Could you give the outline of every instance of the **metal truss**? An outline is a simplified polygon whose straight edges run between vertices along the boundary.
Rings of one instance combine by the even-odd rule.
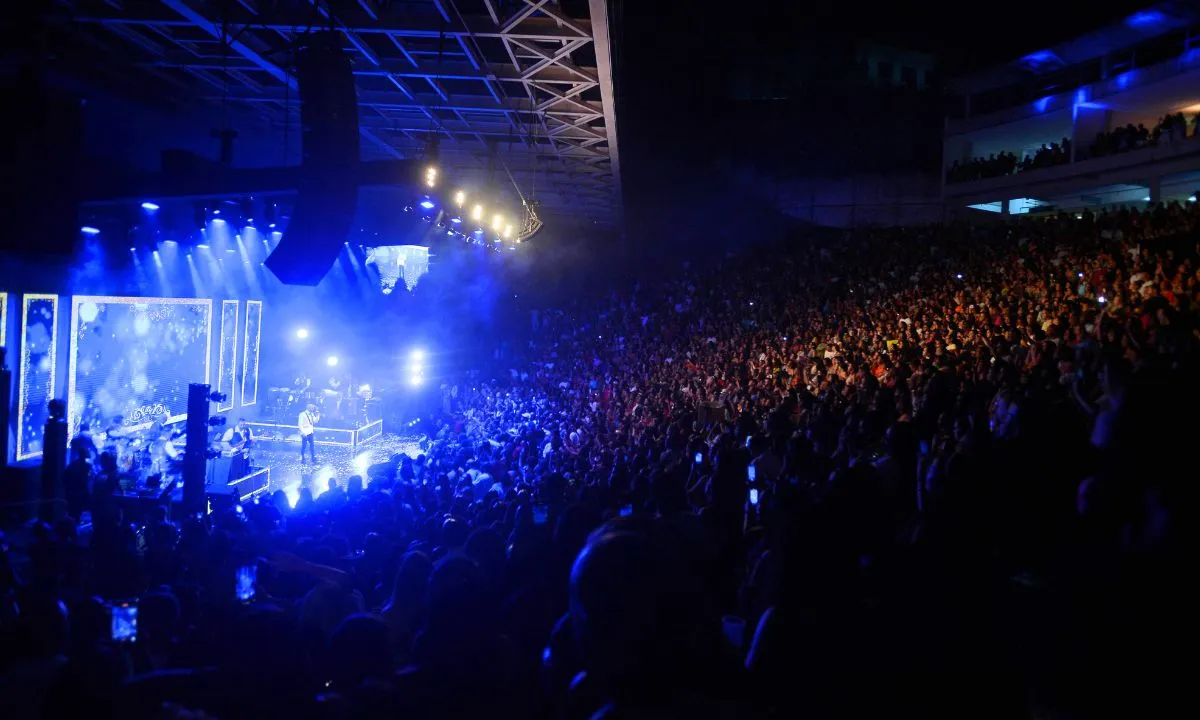
[[[617,224],[620,217],[620,183],[607,0],[577,0],[570,16],[562,7],[568,0],[236,0],[58,0],[72,12],[64,21],[93,45],[110,45],[113,37],[135,46],[136,64],[166,92],[178,93],[182,84],[197,98],[234,101],[279,126],[298,127],[297,82],[288,69],[288,43],[304,31],[333,27],[341,31],[354,64],[365,159],[421,157],[431,136],[437,136],[442,164],[469,183],[494,181],[499,189],[516,184],[522,197],[539,202],[543,216],[564,215],[605,225]]]

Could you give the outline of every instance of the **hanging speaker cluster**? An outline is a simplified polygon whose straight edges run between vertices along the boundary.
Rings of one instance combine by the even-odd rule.
[[[350,232],[357,205],[356,169],[360,159],[360,139],[357,98],[351,60],[343,50],[343,38],[337,31],[312,32],[302,37],[297,52],[297,77],[301,107],[302,137],[302,183],[288,229],[266,261],[266,266],[285,284],[315,286],[323,279],[336,260]]]

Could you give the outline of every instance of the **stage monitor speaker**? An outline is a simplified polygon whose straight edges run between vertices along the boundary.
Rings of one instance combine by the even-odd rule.
[[[211,385],[191,382],[188,392],[186,431],[187,436],[183,464],[183,502],[188,513],[205,510],[205,488],[209,446],[208,441]]]
[[[357,206],[357,169],[360,153],[356,90],[351,61],[343,49],[344,41],[339,32],[315,32],[305,37],[298,52],[297,73],[301,106],[302,136],[302,186],[285,232],[266,262],[267,267],[285,284],[315,286],[324,278],[342,250],[351,230]]]

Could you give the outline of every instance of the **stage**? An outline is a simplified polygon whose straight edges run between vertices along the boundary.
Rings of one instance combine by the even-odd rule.
[[[325,491],[329,478],[335,478],[342,486],[352,475],[361,475],[367,483],[366,470],[370,465],[388,460],[393,455],[399,453],[415,458],[421,453],[421,441],[425,439],[423,435],[399,435],[385,433],[364,446],[356,448],[338,445],[318,445],[317,450],[317,464],[301,463],[298,444],[285,442],[257,442],[252,450],[252,462],[255,467],[270,467],[270,484],[267,494],[283,489],[288,495],[289,501],[294,504],[302,488],[309,487],[315,498]]]

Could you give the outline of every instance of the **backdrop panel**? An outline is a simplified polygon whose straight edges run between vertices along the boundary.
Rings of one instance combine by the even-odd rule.
[[[163,416],[169,424],[186,418],[188,383],[209,382],[212,318],[212,300],[194,299],[75,296],[72,301],[68,383],[68,410],[73,434],[84,421],[97,430],[108,426],[118,417],[126,428],[144,427]]]
[[[241,388],[241,406],[251,406],[256,403],[258,386],[262,312],[264,307],[262,301],[247,301],[245,330],[243,346],[243,368]]]
[[[31,294],[23,296],[21,323],[21,352],[19,370],[16,461],[41,457],[43,446],[44,427],[48,416],[48,403],[55,395],[58,295]]]
[[[221,304],[221,318],[217,384],[217,391],[226,395],[228,399],[217,403],[217,412],[231,411],[235,403],[235,387],[239,325],[239,300],[223,300]]]

